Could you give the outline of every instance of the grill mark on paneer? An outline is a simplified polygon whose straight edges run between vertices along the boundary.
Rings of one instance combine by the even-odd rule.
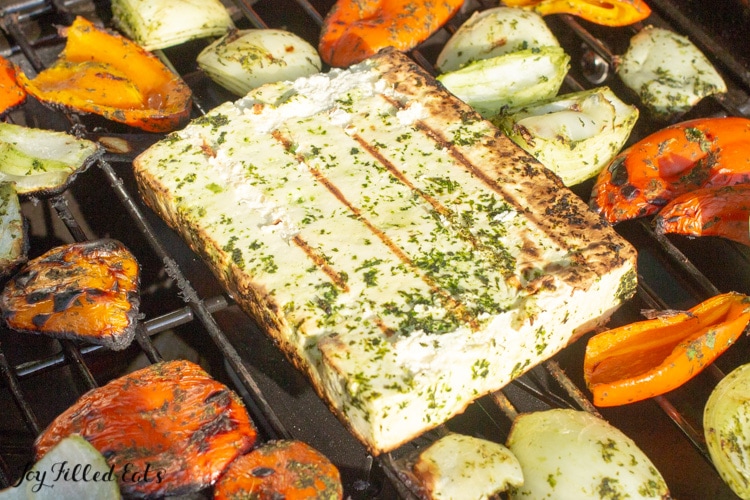
[[[326,263],[325,258],[317,252],[304,240],[298,235],[292,236],[292,241],[305,252],[308,256],[324,273],[330,277],[334,284],[340,288],[344,292],[349,292],[349,288],[344,278],[339,273]]]
[[[384,243],[387,248],[402,262],[417,272],[422,280],[430,287],[432,292],[439,297],[443,305],[463,321],[468,323],[472,329],[478,329],[478,323],[466,309],[464,305],[436,282],[433,278],[423,271],[391,238],[365,215],[362,210],[353,204],[335,184],[319,169],[309,163],[303,155],[297,155],[298,160],[306,166],[314,178],[329,191],[333,194],[336,199],[352,213],[355,218],[359,221],[375,236]],[[277,130],[271,135],[290,152],[294,146],[294,141]],[[384,331],[391,330],[379,321],[379,327]],[[330,272],[335,273],[329,266]],[[314,260],[319,266],[318,261]]]

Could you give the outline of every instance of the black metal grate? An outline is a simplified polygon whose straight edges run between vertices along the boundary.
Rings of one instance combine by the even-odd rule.
[[[414,497],[408,472],[403,466],[417,449],[450,429],[503,441],[517,412],[554,407],[570,407],[599,413],[636,440],[665,476],[675,498],[734,498],[710,464],[703,438],[700,418],[707,393],[726,372],[747,361],[745,340],[682,390],[625,408],[597,410],[585,396],[581,372],[583,339],[497,393],[479,400],[461,416],[394,452],[374,459],[349,435],[278,351],[234,305],[201,263],[168,228],[139,202],[130,171],[132,156],[159,138],[91,118],[51,111],[31,101],[9,115],[8,120],[37,127],[64,130],[104,141],[124,141],[132,150],[108,154],[61,196],[38,203],[24,203],[24,209],[43,231],[32,235],[31,253],[39,254],[59,242],[111,236],[122,240],[135,252],[144,269],[143,309],[146,316],[138,330],[136,345],[120,354],[70,341],[59,342],[0,331],[0,404],[5,405],[0,420],[0,488],[11,483],[29,457],[33,437],[80,394],[144,362],[187,355],[200,357],[214,375],[232,384],[243,397],[264,439],[295,437],[306,440],[326,453],[341,469],[348,496],[358,498]],[[637,296],[613,317],[613,325],[640,319],[640,309],[686,308],[718,292],[732,290],[750,294],[750,250],[730,242],[710,239],[696,240],[655,235],[647,221],[633,221],[616,228],[639,249],[639,287]],[[108,1],[0,2],[0,53],[31,73],[50,65],[63,45],[54,24],[66,24],[79,14],[106,24],[110,21]],[[638,104],[636,98],[613,77],[612,65],[640,25],[619,29],[602,29],[566,15],[549,17],[549,24],[574,62],[563,91],[574,91],[606,83],[624,100]],[[682,5],[675,0],[651,0],[654,13],[648,23],[666,26],[690,37],[723,72],[731,90],[723,97],[706,99],[686,116],[744,115],[748,112],[750,85],[746,63],[707,27],[680,14]],[[287,28],[315,44],[322,20],[333,0],[236,0],[228,5],[238,26]],[[195,55],[207,42],[199,41],[157,52],[194,90],[194,117],[232,97],[204,77],[195,67]],[[485,0],[468,0],[460,15],[410,55],[429,72],[442,44],[472,11],[497,5]],[[643,112],[630,140],[635,140],[663,126]],[[591,186],[586,183],[575,191],[586,199]],[[174,345],[187,349],[174,354]]]

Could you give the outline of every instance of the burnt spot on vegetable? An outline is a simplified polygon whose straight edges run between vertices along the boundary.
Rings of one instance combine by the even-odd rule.
[[[83,293],[83,291],[74,289],[75,290],[69,290],[56,293],[53,297],[53,312],[58,313],[67,310]]]
[[[251,470],[250,473],[252,476],[260,478],[264,478],[269,476],[275,473],[276,472],[272,469],[268,467],[264,467],[260,466],[262,467],[257,467]]]

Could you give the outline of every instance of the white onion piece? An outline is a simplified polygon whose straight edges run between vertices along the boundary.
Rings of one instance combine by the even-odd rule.
[[[481,11],[477,11],[464,23],[459,28],[444,46],[437,59],[436,66],[442,72],[454,71],[473,61],[490,58],[516,51],[539,48],[545,46],[560,46],[558,41],[541,16],[535,12],[513,7],[496,7]]]
[[[235,26],[228,12],[220,0],[112,0],[111,5],[114,24],[119,30],[146,50],[151,51],[177,45],[196,39],[222,35]]]
[[[721,76],[706,57],[688,38],[663,28],[647,26],[631,38],[629,46],[625,54],[618,58],[616,71],[621,80],[639,96],[643,104],[658,117],[671,118],[689,110],[702,99],[707,96],[728,91],[726,85]]]
[[[36,129],[8,123],[0,123],[0,182],[14,182],[18,195],[53,194],[61,191],[103,151],[96,143],[61,132],[42,129]]]
[[[208,46],[197,56],[197,64],[211,79],[237,95],[243,96],[253,89],[267,83],[292,80],[320,72],[322,66],[318,51],[305,40],[288,31],[272,29],[250,29],[238,31],[232,31]]]
[[[496,115],[504,109],[519,107],[557,95],[569,68],[570,57],[560,47],[546,46],[539,49],[527,49],[473,62],[458,70],[441,74],[437,78],[450,92],[471,106],[485,117]]]
[[[121,499],[116,473],[107,463],[102,454],[80,435],[74,434],[63,439],[35,464],[28,471],[24,471],[24,476],[17,485],[0,491],[0,500],[24,500],[29,499],[42,500]]]
[[[506,444],[520,462],[524,477],[524,485],[512,490],[512,499],[537,499],[546,498],[558,500],[590,498],[669,499],[668,487],[654,465],[629,437],[602,419],[587,412],[565,409],[556,409],[517,415]]]
[[[744,499],[750,498],[750,363],[737,368],[724,377],[715,387],[708,399],[704,411],[703,423],[706,442],[711,458],[721,477],[738,496]]]
[[[513,141],[560,177],[565,185],[572,186],[597,175],[622,148],[630,135],[639,115],[637,107],[624,103],[607,86],[554,97],[502,114],[493,120]]]
[[[439,439],[422,452],[413,466],[413,471],[431,500],[485,499],[523,483],[523,477],[520,465],[514,455],[502,444],[466,435],[451,433]]]

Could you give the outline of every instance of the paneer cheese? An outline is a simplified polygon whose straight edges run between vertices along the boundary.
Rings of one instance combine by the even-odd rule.
[[[142,198],[201,255],[244,310],[274,338],[351,431],[375,454],[393,449],[460,412],[478,397],[499,389],[607,318],[635,289],[635,251],[553,175],[462,102],[453,97],[405,55],[389,50],[350,68],[260,87],[236,102],[224,103],[148,149],[133,162]]]

